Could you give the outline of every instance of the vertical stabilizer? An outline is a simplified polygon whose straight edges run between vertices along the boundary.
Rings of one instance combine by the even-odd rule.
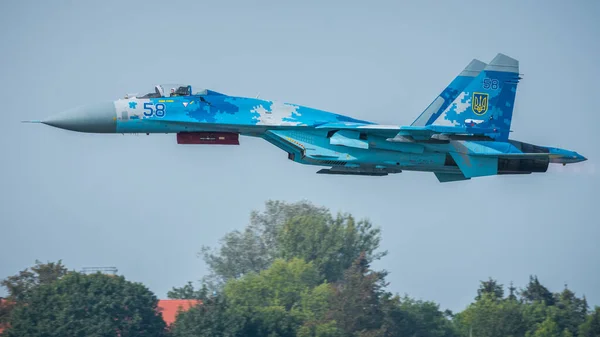
[[[474,58],[464,69],[444,90],[421,114],[410,126],[424,126],[433,123],[439,116],[473,80],[486,67],[485,63]]]
[[[495,58],[481,71],[473,81],[469,83],[435,120],[434,125],[454,126],[470,128],[494,129],[496,132],[488,136],[500,141],[506,141],[509,135],[517,87],[519,80],[519,61],[502,54],[497,54]]]

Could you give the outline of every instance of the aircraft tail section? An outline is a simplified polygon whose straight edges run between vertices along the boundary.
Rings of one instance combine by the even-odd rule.
[[[424,126],[432,124],[439,116],[458,96],[479,74],[486,66],[485,63],[474,58],[464,69],[435,99],[410,126]]]
[[[496,131],[489,136],[499,141],[506,141],[509,135],[517,87],[519,80],[519,61],[499,53],[457,96],[438,116],[432,125],[463,127],[468,128],[479,128]]]

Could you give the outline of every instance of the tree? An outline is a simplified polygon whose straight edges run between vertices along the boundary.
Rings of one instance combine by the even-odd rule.
[[[192,299],[205,300],[209,293],[208,287],[204,283],[200,289],[195,289],[192,283],[193,282],[189,282],[181,288],[173,287],[167,294],[168,299]]]
[[[11,326],[5,333],[8,337],[27,336],[123,336],[162,336],[166,325],[157,311],[157,298],[143,285],[126,281],[124,277],[100,274],[86,275],[75,272],[70,273],[51,283],[37,286],[30,291],[25,301],[18,303],[11,316]]]
[[[488,294],[494,299],[501,300],[504,296],[504,292],[502,284],[498,284],[496,280],[494,280],[490,277],[488,281],[480,281],[481,283],[480,287],[477,291],[477,295],[475,299],[479,300],[483,294]]]
[[[554,305],[554,298],[552,293],[545,287],[541,284],[536,276],[530,276],[529,282],[526,288],[521,292],[521,296],[525,301],[530,302],[540,301],[550,306]]]
[[[25,301],[29,296],[32,290],[41,285],[49,284],[63,276],[67,273],[67,268],[63,265],[61,260],[55,263],[54,262],[42,263],[36,259],[34,266],[21,271],[16,275],[8,277],[0,282],[0,284],[7,289],[8,294],[8,298],[0,301],[0,325],[8,323],[12,312],[17,303]]]
[[[532,337],[561,337],[561,332],[557,323],[549,317],[548,317],[540,324],[539,325],[533,334]]]
[[[398,302],[395,306],[399,311],[393,319],[394,323],[390,326],[394,328],[386,328],[387,336],[408,336],[431,337],[446,337],[457,336],[451,322],[439,308],[438,304],[428,301],[416,300],[405,295],[403,298],[398,298]],[[390,316],[385,308],[390,306],[384,304],[385,316]]]
[[[397,336],[430,337],[478,336],[489,337],[537,337],[554,336],[565,337],[594,336],[600,317],[587,314],[587,302],[567,289],[555,295],[541,284],[536,276],[531,276],[526,287],[520,292],[510,283],[506,299],[503,285],[491,278],[481,282],[474,302],[463,311],[455,315],[448,311],[443,312],[436,303],[395,296],[386,291],[385,271],[372,271],[368,265],[384,256],[387,252],[378,252],[382,232],[367,220],[356,221],[351,214],[338,214],[333,217],[328,209],[315,206],[305,201],[292,204],[276,201],[268,201],[263,212],[252,212],[249,225],[242,230],[226,233],[216,250],[202,246],[202,255],[210,271],[201,290],[189,283],[168,293],[170,298],[201,298],[211,304],[202,309],[196,308],[180,315],[174,331],[180,336],[221,336],[370,337]],[[209,296],[209,289],[220,291]]]
[[[257,211],[252,212],[250,218],[250,223],[249,228],[259,235],[272,256],[277,256],[279,251],[278,236],[282,226],[291,218],[310,215],[318,217],[327,218],[331,217],[330,212],[327,208],[316,206],[305,200],[294,203],[286,203],[282,201],[276,201],[270,200],[265,203],[265,211],[261,213]]]
[[[299,333],[304,336],[335,336],[336,330],[332,323],[323,317],[329,307],[329,301],[332,294],[332,290],[329,284],[320,282],[320,278],[318,272],[312,263],[308,263],[297,257],[288,261],[277,259],[269,269],[256,273],[249,274],[237,280],[231,280],[224,286],[224,293],[229,305],[229,311],[235,317],[244,317],[244,336],[295,336]]]
[[[217,251],[203,245],[200,252],[211,273],[204,280],[212,290],[221,288],[228,280],[238,279],[249,273],[257,273],[268,268],[276,258],[290,259],[296,257],[309,261],[314,261],[323,278],[331,282],[341,278],[343,271],[348,268],[361,251],[365,251],[369,261],[381,258],[385,253],[377,253],[381,235],[380,230],[366,220],[357,221],[349,214],[339,215],[334,218],[327,208],[315,206],[306,201],[288,204],[280,201],[267,201],[264,213],[252,212],[249,225],[242,231],[234,231],[226,234],[220,241],[220,246]]]
[[[235,311],[231,310],[229,304],[224,296],[218,295],[204,300],[202,305],[195,306],[184,312],[178,314],[175,322],[171,327],[171,336],[176,337],[240,337],[249,336],[247,331],[243,331],[247,320],[241,315],[237,315]]]
[[[340,214],[335,218],[319,214],[317,215],[306,215],[294,217],[285,222],[277,238],[281,258],[287,259],[297,257],[313,263],[319,271],[323,279],[329,282],[335,282],[341,279],[345,270],[349,268],[356,259],[364,252],[366,262],[369,263],[382,257],[387,253],[376,253],[380,243],[380,229],[374,228],[368,220],[357,221],[349,214]]]
[[[538,326],[548,318],[554,319],[557,314],[557,309],[553,306],[549,306],[545,304],[545,302],[540,301],[536,301],[532,302],[524,301],[522,307],[523,305],[523,318],[525,322],[527,329],[527,335],[530,336],[535,333]]]
[[[0,282],[0,284],[7,289],[9,295],[8,298],[12,301],[18,302],[26,299],[31,291],[38,286],[52,283],[53,282],[63,276],[68,272],[67,268],[62,264],[62,260],[60,260],[56,263],[50,262],[44,264],[37,260],[36,261],[34,266],[21,271],[16,275],[8,277]]]
[[[472,331],[473,336],[490,337],[524,336],[527,329],[527,325],[523,316],[521,303],[514,300],[499,300],[493,291],[488,293],[482,293],[479,299],[470,305],[462,312],[456,315],[454,324],[455,323],[461,335],[466,336]]]
[[[577,335],[581,324],[585,322],[588,310],[587,301],[579,298],[569,289],[565,285],[565,289],[559,294],[555,296],[556,315],[555,320],[561,330],[567,330],[572,335]]]
[[[270,268],[259,273],[246,275],[243,279],[229,281],[224,290],[231,303],[235,305],[240,305],[246,308],[256,308],[262,306],[270,306],[272,305],[281,306],[288,310],[299,304],[303,293],[319,285],[319,279],[317,271],[312,263],[307,263],[300,259],[296,258],[289,261],[280,259],[276,260]]]
[[[219,288],[230,279],[237,279],[246,274],[267,269],[279,254],[277,237],[284,223],[293,217],[307,215],[329,217],[329,212],[326,208],[313,206],[308,200],[290,204],[279,201],[266,201],[264,212],[252,211],[250,218],[250,224],[242,231],[234,231],[226,234],[220,241],[220,248],[216,251],[207,246],[203,246],[200,253],[211,272],[204,280],[212,289]]]
[[[579,337],[600,337],[600,307],[596,306],[594,311],[589,315],[587,317],[585,322],[580,326],[579,331]]]
[[[343,279],[334,286],[334,295],[331,302],[331,310],[328,315],[331,319],[335,320],[343,331],[345,336],[354,336],[360,333],[364,335],[369,334],[378,335],[382,334],[381,328],[383,323],[383,311],[380,304],[381,296],[385,294],[383,289],[386,285],[384,280],[385,276],[385,272],[375,272],[370,269],[365,255],[363,252],[354,262],[350,268],[344,272]]]
[[[342,330],[338,328],[336,322],[327,318],[326,315],[330,308],[330,304],[333,294],[333,290],[330,284],[324,283],[313,289],[310,295],[303,298],[301,307],[302,309],[303,324],[298,328],[297,337],[342,337]]]
[[[267,268],[272,262],[274,257],[257,233],[250,228],[247,228],[241,232],[237,230],[226,234],[220,241],[220,246],[218,253],[203,245],[201,253],[211,273],[204,281],[213,289],[221,286],[231,279],[237,279],[249,273],[258,272]]]

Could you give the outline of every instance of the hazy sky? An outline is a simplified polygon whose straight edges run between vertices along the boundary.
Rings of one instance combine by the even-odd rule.
[[[523,287],[532,273],[553,291],[560,291],[565,284],[600,306],[600,222],[598,218],[600,111],[597,102],[600,86],[600,2],[596,1],[263,1],[21,1],[0,2],[0,91],[1,95],[0,172],[0,279],[14,274],[35,262],[63,260],[71,270],[89,266],[115,266],[129,279],[142,282],[163,299],[171,286],[180,286],[207,273],[203,262],[196,255],[202,244],[214,245],[226,232],[246,226],[252,209],[262,209],[267,198],[294,202],[302,199],[372,220],[383,230],[383,246],[390,254],[374,266],[389,270],[390,290],[441,303],[442,308],[461,310],[474,298],[479,281],[491,277]],[[569,167],[553,167],[548,174],[478,178],[467,182],[440,184],[432,174],[407,172],[389,177],[325,176],[314,174],[319,168],[292,163],[282,151],[259,139],[241,138],[241,147],[177,146],[174,135],[98,135],[74,133],[42,125],[20,124],[21,119],[39,119],[77,105],[116,99],[128,92],[150,92],[156,83],[192,83],[197,91],[208,88],[230,94],[286,101],[388,124],[410,124],[473,57],[489,62],[499,51],[519,60],[524,78],[518,88],[511,138],[542,145],[570,148],[589,158],[589,162]]]

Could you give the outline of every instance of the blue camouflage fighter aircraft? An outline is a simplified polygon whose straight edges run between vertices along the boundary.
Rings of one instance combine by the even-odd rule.
[[[92,133],[176,133],[178,144],[210,144],[239,145],[239,135],[262,138],[286,152],[290,160],[303,164],[327,166],[316,173],[325,174],[383,176],[404,171],[432,171],[440,182],[460,181],[484,176],[546,172],[550,163],[567,164],[585,161],[585,157],[575,152],[558,148],[534,145],[509,138],[517,86],[520,79],[518,61],[503,54],[498,54],[489,64],[474,59],[409,126],[385,125],[294,104],[251,98],[232,96],[209,90],[193,93],[190,85],[156,86],[153,92],[143,95],[128,95],[115,101],[74,108],[39,122],[62,129]]]

